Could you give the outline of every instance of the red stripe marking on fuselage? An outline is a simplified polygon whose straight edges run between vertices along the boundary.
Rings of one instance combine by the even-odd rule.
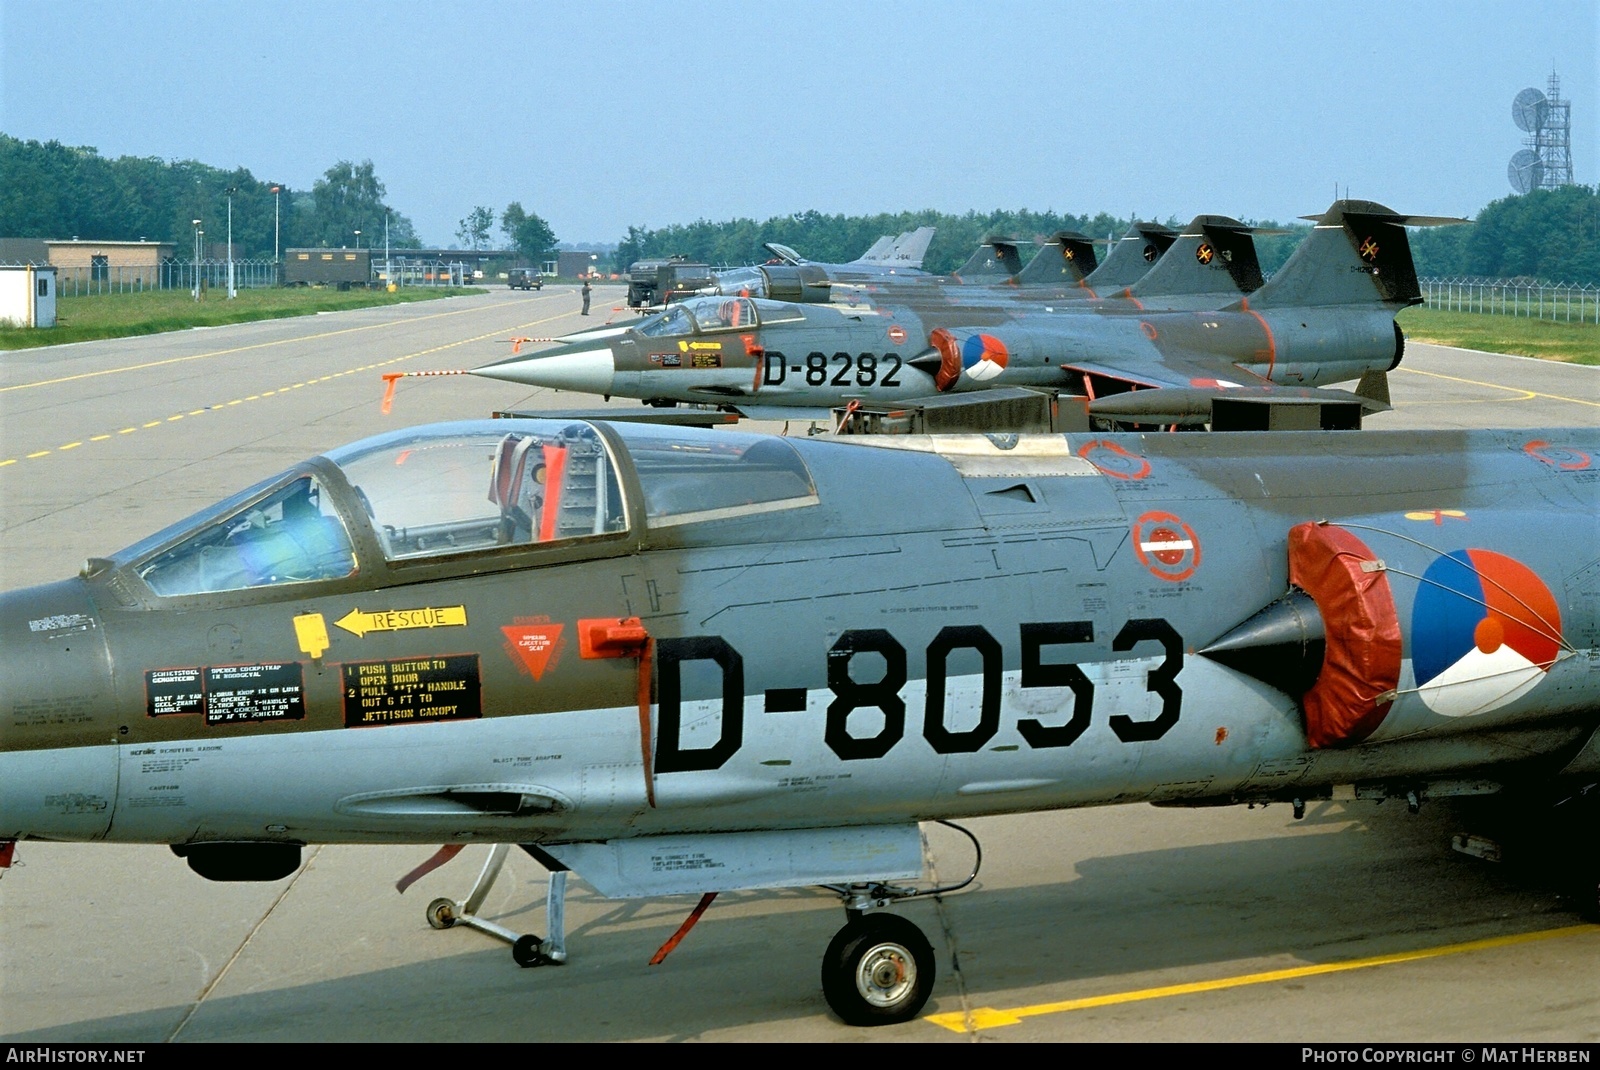
[[[1241,298],[1241,306],[1242,310],[1256,319],[1262,327],[1268,343],[1267,355],[1268,359],[1268,369],[1266,377],[1270,380],[1275,366],[1276,352],[1275,339],[1269,325],[1261,315],[1249,307],[1248,297]]]

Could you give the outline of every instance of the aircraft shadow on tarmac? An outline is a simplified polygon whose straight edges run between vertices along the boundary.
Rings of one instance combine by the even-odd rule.
[[[1460,825],[1450,806],[1437,802],[1413,818],[1400,806],[1322,804],[1287,834],[1201,845],[1093,855],[1093,839],[1072,843],[1073,813],[1056,814],[1065,881],[1006,887],[1013,860],[991,851],[989,885],[942,899],[909,902],[900,910],[931,934],[940,973],[927,1013],[959,1009],[963,993],[972,1006],[1012,1006],[1306,964],[1337,962],[1571,924],[1565,904],[1530,871],[1482,863],[1449,852],[1448,835]],[[575,880],[568,899],[570,964],[559,968],[517,969],[504,944],[470,931],[431,932],[421,918],[428,893],[404,897],[414,929],[384,931],[394,912],[349,911],[339,929],[349,943],[319,953],[360,957],[363,947],[391,948],[404,941],[448,941],[455,947],[440,957],[282,988],[266,977],[248,994],[210,997],[178,1034],[178,1041],[584,1041],[707,1037],[734,1028],[787,1023],[828,1015],[818,986],[815,950],[842,921],[826,894],[791,890],[726,894],[661,967],[646,961],[689,911],[695,897],[610,902]],[[159,1041],[169,1037],[190,1007],[174,1006],[20,1032],[0,1039],[14,1043]],[[543,872],[525,863],[506,875],[516,909],[492,918],[512,928],[543,922]],[[965,874],[970,850],[951,833],[934,828],[928,842],[943,876]],[[851,1040],[956,1038],[919,1020],[862,1033],[834,1023]],[[252,987],[248,966],[236,966],[223,988]],[[432,891],[451,890],[436,876]],[[469,879],[466,866],[448,881]]]

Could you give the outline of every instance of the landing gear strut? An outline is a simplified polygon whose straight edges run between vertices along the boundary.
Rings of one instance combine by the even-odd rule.
[[[460,902],[447,898],[434,899],[428,906],[425,917],[433,929],[447,929],[459,924],[496,937],[510,944],[514,961],[524,968],[550,964],[565,964],[567,957],[564,940],[564,908],[567,872],[564,868],[550,870],[546,909],[548,938],[542,938],[532,934],[520,934],[481,917],[477,913],[504,863],[510,844],[497,844],[493,848],[480,874],[466,898]],[[548,868],[555,860],[532,855]]]

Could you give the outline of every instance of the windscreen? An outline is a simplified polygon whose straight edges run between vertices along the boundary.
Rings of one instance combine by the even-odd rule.
[[[652,338],[660,338],[681,336],[693,334],[695,330],[695,321],[682,304],[670,306],[665,312],[651,318],[637,329],[640,335]]]
[[[168,597],[235,590],[344,577],[356,571],[356,558],[349,535],[331,504],[320,480],[306,474],[200,525],[193,535],[139,565],[136,572],[158,596]]]

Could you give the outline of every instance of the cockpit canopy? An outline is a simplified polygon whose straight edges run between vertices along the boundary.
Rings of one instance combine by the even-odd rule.
[[[784,302],[730,296],[693,298],[672,304],[663,312],[651,318],[636,328],[638,334],[650,338],[664,338],[725,331],[748,331],[770,324],[805,320],[804,312],[796,305]]]
[[[472,570],[526,566],[528,552],[548,545],[611,544],[626,553],[626,535],[642,525],[631,503],[642,503],[643,525],[656,529],[816,504],[815,483],[796,449],[785,440],[730,432],[701,437],[676,428],[639,424],[612,425],[608,434],[588,422],[549,420],[491,420],[411,428],[344,446],[243,492],[113,556],[161,597],[173,597],[342,579],[421,561],[467,560]],[[375,547],[382,563],[366,561]]]

